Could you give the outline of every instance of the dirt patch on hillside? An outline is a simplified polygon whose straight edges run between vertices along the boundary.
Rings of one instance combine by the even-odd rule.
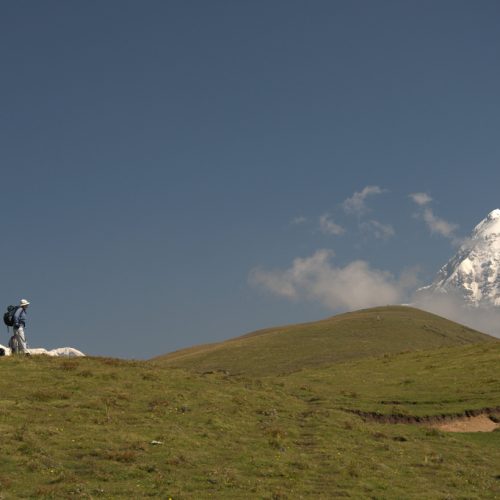
[[[500,428],[500,407],[494,408],[488,408],[472,410],[468,410],[460,414],[448,414],[429,416],[423,416],[419,417],[399,414],[383,414],[375,412],[365,412],[357,410],[344,410],[357,415],[366,421],[373,421],[388,424],[419,424],[446,432],[492,432]]]
[[[460,418],[453,421],[437,423],[430,426],[433,428],[447,432],[492,432],[499,428],[500,428],[500,423],[496,423],[488,415],[480,415],[480,416]]]

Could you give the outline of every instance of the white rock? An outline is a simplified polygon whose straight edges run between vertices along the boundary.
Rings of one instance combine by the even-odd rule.
[[[49,356],[58,357],[82,357],[86,355],[79,350],[69,347],[63,347],[49,350],[42,348],[31,348],[27,349],[27,352],[32,355],[39,355],[44,354]],[[3,355],[8,356],[12,354],[10,348],[0,344],[0,355],[3,351]]]

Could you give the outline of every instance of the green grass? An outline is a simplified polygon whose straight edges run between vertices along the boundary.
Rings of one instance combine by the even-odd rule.
[[[500,342],[491,342],[362,359],[314,368],[280,376],[229,376],[219,371],[204,375],[170,367],[160,362],[137,362],[100,358],[63,359],[43,357],[0,358],[0,498],[81,498],[244,499],[330,499],[335,498],[412,499],[439,499],[483,499],[500,497],[500,432],[482,434],[447,434],[418,425],[391,425],[365,421],[344,409],[420,415],[432,415],[500,405],[498,370]]]
[[[224,369],[232,374],[243,374],[257,376],[274,375],[296,371],[304,368],[326,366],[337,362],[409,351],[427,350],[441,347],[491,341],[491,337],[440,317],[414,308],[402,306],[392,306],[369,309],[340,315],[322,321],[267,329],[224,342],[187,349],[155,358],[166,364],[199,372]]]
[[[326,405],[365,412],[374,412],[383,415],[405,415],[417,417],[461,414],[469,410],[475,411],[490,407],[500,407],[500,380],[498,374],[500,358],[500,342],[492,342],[465,346],[442,348],[434,350],[385,356],[381,358],[371,358],[354,362],[337,364],[321,369],[307,369],[284,378],[288,392],[299,395],[302,388],[307,387]]]

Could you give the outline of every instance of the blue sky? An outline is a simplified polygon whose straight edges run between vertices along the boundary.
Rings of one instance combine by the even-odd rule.
[[[376,300],[404,300],[420,284],[427,284],[455,250],[457,241],[493,209],[500,207],[500,30],[498,1],[257,1],[8,1],[2,2],[0,21],[1,78],[0,143],[3,193],[0,199],[4,237],[0,248],[1,274],[0,300],[6,305],[27,297],[31,302],[27,335],[31,347],[73,346],[91,354],[144,358],[199,343],[220,340],[272,325],[319,319]],[[368,278],[367,296],[351,301],[326,287],[359,282]]]

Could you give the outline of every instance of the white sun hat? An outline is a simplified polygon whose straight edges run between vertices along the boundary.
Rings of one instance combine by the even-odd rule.
[[[21,307],[26,306],[30,304],[30,302],[25,299],[21,299],[20,304]]]

